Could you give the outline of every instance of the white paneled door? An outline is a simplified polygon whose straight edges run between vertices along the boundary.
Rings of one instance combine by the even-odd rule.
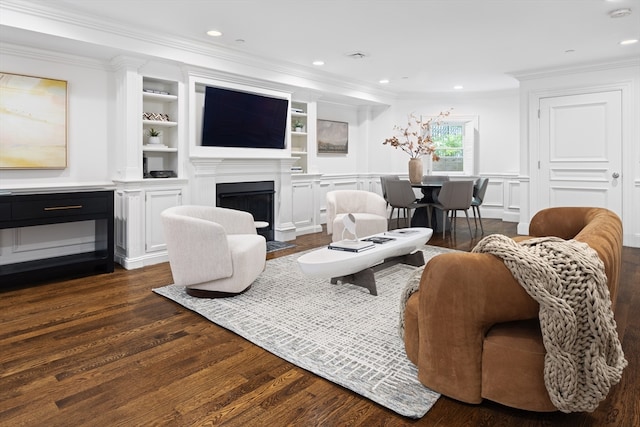
[[[539,208],[563,206],[584,206],[605,207],[621,215],[622,211],[622,189],[621,180],[622,152],[622,104],[621,91],[614,91],[541,98],[539,106],[540,122],[539,184],[537,190]]]

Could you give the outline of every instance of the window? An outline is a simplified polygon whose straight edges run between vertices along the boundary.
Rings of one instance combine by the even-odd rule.
[[[457,116],[450,115],[448,121],[437,124],[432,124],[431,129],[431,137],[436,146],[436,154],[440,157],[439,161],[433,163],[433,171],[453,175],[474,175],[476,162],[474,154],[474,150],[478,133],[478,116]]]
[[[432,125],[431,132],[432,140],[437,148],[436,153],[440,160],[433,164],[433,171],[464,172],[464,134],[465,132],[464,123],[456,122],[449,122]]]

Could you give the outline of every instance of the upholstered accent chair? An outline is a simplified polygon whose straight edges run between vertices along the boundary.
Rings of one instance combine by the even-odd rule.
[[[345,215],[351,214],[355,217],[357,237],[361,237],[384,232],[388,229],[386,200],[378,194],[372,192],[359,190],[337,190],[326,193],[327,234],[332,234],[332,241],[341,241],[344,228],[343,219]]]
[[[404,339],[406,352],[409,358],[418,368],[418,378],[426,386],[449,397],[465,402],[476,404],[486,399],[512,407],[534,411],[555,411],[544,382],[545,349],[538,316],[539,305],[518,282],[500,258],[488,253],[453,252],[433,257],[424,268],[418,291],[408,299],[404,313],[405,327]],[[613,307],[617,294],[621,262],[623,230],[620,218],[608,209],[579,207],[560,207],[542,210],[531,219],[528,236],[519,236],[514,240],[523,240],[533,237],[553,236],[586,243],[595,251],[603,262]]]
[[[188,294],[197,297],[225,297],[235,295],[247,290],[264,269],[266,262],[266,239],[257,233],[253,216],[247,212],[224,208],[205,206],[184,205],[166,209],[160,214],[165,236],[171,270],[175,284],[185,286]]]

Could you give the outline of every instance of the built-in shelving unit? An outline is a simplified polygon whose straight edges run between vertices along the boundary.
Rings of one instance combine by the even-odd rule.
[[[168,260],[161,219],[161,212],[170,207],[182,204],[188,184],[184,164],[186,156],[186,130],[184,85],[180,67],[168,67],[152,62],[123,57],[114,62],[116,66],[115,76],[118,95],[117,117],[119,125],[115,165],[113,181],[116,185],[115,198],[115,261],[127,269],[142,267]],[[152,128],[160,132],[159,141],[149,141],[149,132]]]
[[[143,107],[142,116],[143,139],[141,142],[143,158],[143,178],[154,178],[151,172],[164,171],[171,171],[178,177],[179,161],[179,125],[178,116],[179,112],[178,105],[178,82],[146,77],[143,77],[142,103]],[[154,129],[160,132],[159,143],[149,143],[149,129]]]
[[[308,112],[306,103],[298,102],[291,102],[291,156],[300,158],[292,167],[292,171],[295,173],[308,173]]]

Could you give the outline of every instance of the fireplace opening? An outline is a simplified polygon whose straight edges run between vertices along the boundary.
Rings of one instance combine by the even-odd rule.
[[[263,235],[268,242],[274,240],[274,195],[275,193],[273,181],[260,181],[257,182],[220,183],[216,185],[216,206],[244,211],[251,213],[254,217],[254,221],[263,221],[269,224],[267,227],[257,229],[258,234]]]

